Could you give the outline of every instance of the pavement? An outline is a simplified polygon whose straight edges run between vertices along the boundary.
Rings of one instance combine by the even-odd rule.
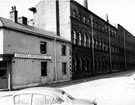
[[[133,75],[134,72],[135,74],[135,70],[131,70],[129,71],[119,72],[108,74],[97,76],[95,76],[83,79],[80,79],[68,81],[56,83],[43,85],[41,86],[50,87],[55,87],[59,88],[68,86],[78,84],[85,82],[91,81],[104,78],[108,78],[122,76],[129,76]]]
[[[96,76],[91,77],[83,79],[72,80],[70,81],[61,82],[50,84],[41,85],[41,87],[55,87],[59,88],[68,86],[82,83],[95,80],[104,78],[108,78],[122,76],[129,76],[133,75],[133,72],[135,75],[135,70],[131,70],[129,71],[119,72],[108,74]],[[3,92],[7,91],[8,90],[0,89],[0,92],[4,91]]]

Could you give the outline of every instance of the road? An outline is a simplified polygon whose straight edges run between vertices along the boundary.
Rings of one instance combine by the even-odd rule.
[[[96,100],[98,105],[135,105],[135,80],[134,80],[132,75],[135,71],[130,71],[132,72],[125,72],[113,74],[104,76],[96,77],[95,79],[91,80],[87,79],[83,82],[73,85],[73,84],[68,86],[62,87],[61,88],[73,96],[77,98],[81,98],[91,100],[91,101]]]
[[[49,85],[45,85],[43,86],[55,87],[60,88],[64,90],[71,95],[76,98],[87,99],[87,100],[96,101],[98,105],[135,105],[135,81],[133,78],[133,73],[135,73],[135,70],[133,70],[131,71],[124,72],[118,73],[105,75],[88,78],[84,79],[76,80],[68,82],[60,83]],[[0,95],[10,93],[13,91],[9,92],[0,92]]]

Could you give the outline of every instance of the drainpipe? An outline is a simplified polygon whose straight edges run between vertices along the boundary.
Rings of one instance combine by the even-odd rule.
[[[95,67],[94,54],[94,42],[93,35],[94,37],[93,32],[93,15],[91,13],[91,27],[92,39],[92,58],[93,66],[92,70],[93,68],[93,72],[94,74]]]
[[[8,90],[11,91],[11,75],[9,71],[8,76]]]
[[[13,55],[10,55],[9,58],[9,62],[7,62],[7,83],[8,87],[7,87],[10,92],[12,89],[12,63]],[[11,50],[12,53],[12,45],[8,45],[8,46]]]
[[[125,29],[124,31],[124,56],[125,60],[124,58],[125,62],[125,71],[127,69],[127,65],[126,52],[126,47],[125,34]]]
[[[109,27],[108,31],[109,29],[109,51],[110,55],[109,53],[110,57],[110,72],[112,72],[112,61],[111,48],[111,40],[110,31],[110,27],[108,23],[108,29]]]
[[[54,39],[54,76],[55,80],[54,78],[55,81],[54,82],[56,83],[58,79],[57,74],[57,66],[56,62],[57,64],[56,57],[56,52],[57,54],[56,49],[56,36]]]
[[[7,77],[8,79],[7,80],[8,90],[11,91],[12,89],[12,57],[9,57],[10,61],[8,62],[7,63],[7,75],[8,73]]]

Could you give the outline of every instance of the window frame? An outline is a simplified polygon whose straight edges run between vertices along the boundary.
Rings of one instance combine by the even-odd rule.
[[[66,75],[67,73],[67,63],[66,62],[62,62],[62,75]]]
[[[41,41],[40,42],[40,53],[42,54],[46,54],[47,52],[47,42]]]
[[[61,45],[61,54],[62,56],[66,56],[66,52],[67,54],[66,50],[67,51],[66,49],[66,45]]]

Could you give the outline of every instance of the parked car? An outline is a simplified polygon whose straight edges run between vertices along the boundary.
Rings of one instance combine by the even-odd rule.
[[[6,104],[4,105],[8,105],[7,103],[9,103],[9,105],[95,105],[97,104],[94,102],[88,101],[90,100],[78,99],[74,98],[70,95],[64,91],[60,89],[47,87],[35,87],[33,88],[29,88],[20,90],[16,92],[12,95],[12,99],[10,94],[9,96],[10,98],[8,100]]]

